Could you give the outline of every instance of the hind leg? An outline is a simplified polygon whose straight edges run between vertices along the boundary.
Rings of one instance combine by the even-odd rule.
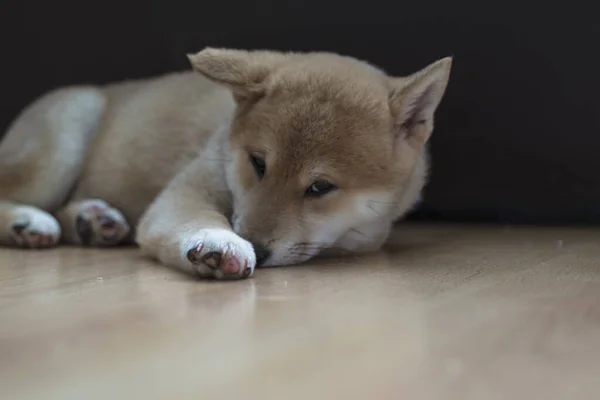
[[[103,94],[94,88],[70,88],[55,91],[44,96],[26,108],[10,127],[0,146],[0,246],[17,245],[28,247],[46,247],[56,244],[61,229],[56,219],[49,214],[59,208],[66,200],[76,181],[83,164],[88,146],[93,137],[104,111],[106,100]]]
[[[63,230],[63,242],[76,245],[95,246],[104,247],[122,244],[127,238],[130,231],[130,227],[121,212],[116,209],[111,207],[104,201],[97,199],[87,199],[89,200],[76,201],[72,202],[62,209],[57,212],[56,216]]]
[[[48,213],[35,207],[25,206],[4,202],[0,202],[0,245],[5,246],[16,246],[28,248],[45,248],[57,245],[61,236],[61,227],[55,218]]]

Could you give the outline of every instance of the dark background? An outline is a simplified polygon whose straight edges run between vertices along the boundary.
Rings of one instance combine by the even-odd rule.
[[[599,23],[591,1],[567,3],[457,0],[435,0],[412,2],[401,0],[350,2],[346,1],[228,0],[207,2],[187,0],[133,2],[123,1],[42,1],[4,0],[0,6],[0,88],[1,92],[0,131],[4,131],[12,118],[33,98],[54,87],[77,83],[101,83],[128,78],[143,77],[188,67],[185,54],[209,46],[295,50],[330,50],[366,59],[395,75],[410,73],[443,56],[454,55],[454,66],[447,94],[438,113],[437,126],[432,141],[433,175],[425,197],[425,202],[415,218],[545,224],[600,223],[600,97]]]

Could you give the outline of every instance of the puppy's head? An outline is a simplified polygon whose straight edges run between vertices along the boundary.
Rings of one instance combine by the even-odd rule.
[[[230,88],[238,105],[230,136],[231,161],[227,164],[227,178],[234,197],[233,229],[253,243],[264,265],[281,265],[302,262],[327,249],[341,249],[345,251],[362,251],[377,249],[386,239],[392,223],[414,203],[424,183],[424,147],[433,129],[434,113],[444,93],[450,72],[451,59],[443,59],[408,77],[391,77],[370,65],[352,58],[326,53],[287,53],[207,49],[189,57],[195,69],[208,78]]]

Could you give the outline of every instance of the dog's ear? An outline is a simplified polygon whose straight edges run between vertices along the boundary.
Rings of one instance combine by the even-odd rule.
[[[265,91],[264,82],[271,72],[287,60],[288,54],[265,51],[250,51],[208,48],[196,54],[189,54],[188,57],[194,69],[209,79],[230,88],[238,102],[259,96]]]
[[[392,78],[389,98],[390,106],[395,122],[395,132],[402,139],[406,140],[415,147],[421,147],[427,142],[433,129],[434,119],[434,114],[444,94],[449,78],[452,62],[452,58],[444,58],[409,76],[400,78]]]

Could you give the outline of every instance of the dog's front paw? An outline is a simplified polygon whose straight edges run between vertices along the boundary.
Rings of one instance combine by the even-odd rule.
[[[202,229],[191,241],[191,247],[185,250],[187,259],[192,264],[195,271],[202,276],[209,276],[218,279],[240,279],[247,278],[252,275],[256,265],[256,256],[252,245],[231,231],[224,229]]]
[[[54,217],[42,210],[31,207],[22,206],[15,209],[14,214],[14,218],[10,225],[10,229],[11,235],[18,246],[29,248],[45,248],[52,247],[58,244],[61,234],[61,229],[59,224]]]

